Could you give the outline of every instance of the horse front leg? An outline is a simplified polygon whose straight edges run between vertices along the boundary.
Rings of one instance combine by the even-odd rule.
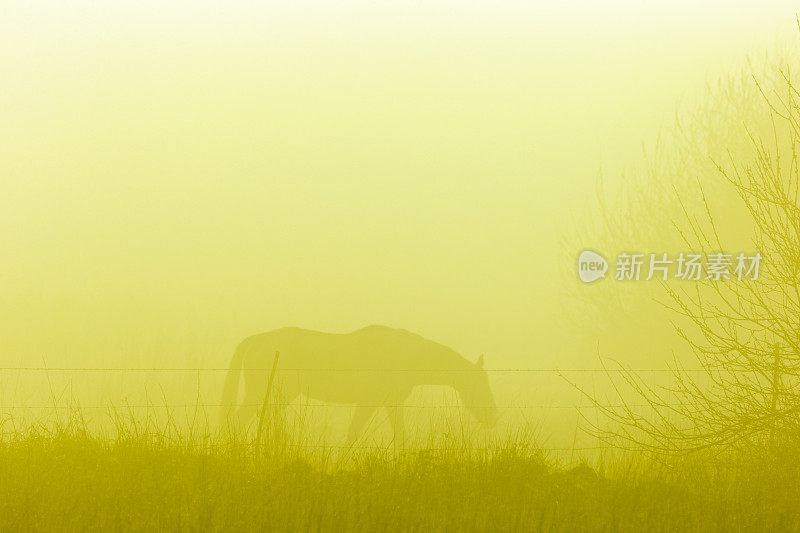
[[[388,406],[386,407],[394,433],[394,442],[395,448],[400,449],[404,448],[405,440],[404,410],[402,404],[398,404],[396,405]]]
[[[360,434],[363,427],[374,411],[375,407],[371,405],[366,405],[358,404],[355,409],[348,432],[348,446],[353,446],[356,442]]]

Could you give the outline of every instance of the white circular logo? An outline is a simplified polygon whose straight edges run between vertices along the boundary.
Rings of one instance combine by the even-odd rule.
[[[589,283],[595,281],[604,277],[608,270],[608,263],[604,257],[594,251],[588,250],[584,250],[580,255],[578,259],[578,275],[582,282]]]

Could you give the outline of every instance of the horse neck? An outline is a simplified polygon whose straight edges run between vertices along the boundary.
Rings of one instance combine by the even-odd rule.
[[[454,351],[449,350],[437,353],[437,357],[432,357],[430,363],[430,368],[441,369],[441,372],[431,372],[426,378],[426,385],[434,385],[449,386],[460,392],[464,389],[464,384],[468,377],[468,373],[474,371],[474,365]]]

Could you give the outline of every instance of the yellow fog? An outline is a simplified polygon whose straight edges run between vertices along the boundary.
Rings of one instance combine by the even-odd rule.
[[[793,32],[794,8],[787,2],[733,7],[729,2],[501,3],[315,3],[175,2],[166,7],[122,3],[37,6],[17,2],[4,7],[0,28],[0,367],[226,367],[237,342],[247,335],[290,325],[331,332],[348,332],[372,323],[404,328],[451,347],[473,361],[484,352],[488,369],[596,368],[597,348],[584,332],[597,326],[575,315],[575,251],[563,244],[579,224],[590,224],[598,171],[611,179],[639,160],[642,142],[651,143],[679,105],[698,96],[706,84]],[[524,377],[492,376],[497,402],[558,403],[563,385],[555,375]],[[76,375],[56,373],[57,389],[73,387],[109,400],[141,396],[137,376]],[[39,404],[47,400],[44,382],[21,371],[0,371],[3,405]],[[630,362],[660,368],[672,354],[653,349]],[[206,377],[169,374],[154,381],[192,387]],[[201,386],[210,403],[215,400],[221,375]]]

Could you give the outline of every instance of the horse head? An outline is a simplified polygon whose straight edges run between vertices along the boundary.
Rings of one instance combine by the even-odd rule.
[[[476,363],[464,373],[463,379],[457,389],[463,404],[477,420],[489,428],[495,427],[499,417],[493,394],[489,385],[488,374],[484,367],[484,357],[482,354]]]

